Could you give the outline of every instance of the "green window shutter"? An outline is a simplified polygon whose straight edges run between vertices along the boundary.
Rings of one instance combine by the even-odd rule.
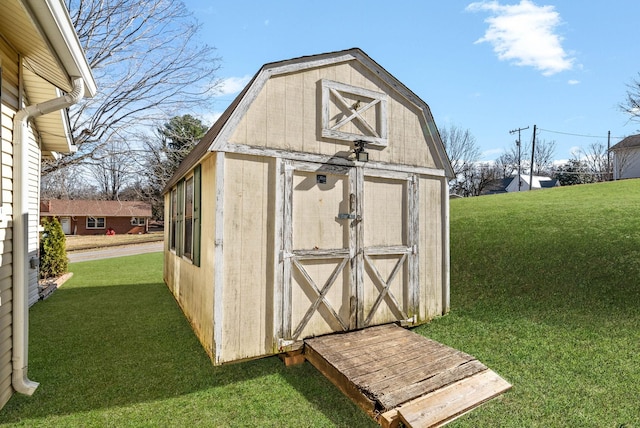
[[[201,165],[198,165],[194,171],[194,198],[193,205],[194,203],[193,222],[193,251],[192,260],[194,265],[200,266],[201,233]]]

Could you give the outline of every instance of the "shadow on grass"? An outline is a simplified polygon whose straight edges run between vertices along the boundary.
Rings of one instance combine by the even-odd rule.
[[[289,369],[276,357],[217,367],[213,366],[165,285],[161,283],[144,283],[132,285],[73,287],[59,289],[50,299],[38,303],[31,309],[29,377],[41,384],[33,397],[27,397],[16,394],[0,413],[0,422],[7,423],[100,411],[141,403],[160,402],[176,398],[178,403],[194,395],[194,417],[198,417],[198,405],[211,412],[212,403],[221,403],[213,417],[220,420],[233,419],[233,414],[246,405],[246,412],[259,420],[278,419],[291,408],[301,413],[311,405],[336,425],[347,426],[357,408],[309,364]],[[309,402],[290,403],[299,394],[307,398]],[[256,402],[267,402],[271,407],[256,405],[251,405]],[[358,421],[367,424],[363,413]]]

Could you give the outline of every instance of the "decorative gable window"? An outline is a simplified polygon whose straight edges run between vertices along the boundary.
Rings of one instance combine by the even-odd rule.
[[[322,91],[322,137],[348,141],[362,140],[373,146],[387,147],[388,141],[387,116],[387,106],[388,98],[387,94],[324,79],[321,81]]]

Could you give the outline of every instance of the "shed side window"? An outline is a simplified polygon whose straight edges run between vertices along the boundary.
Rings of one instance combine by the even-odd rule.
[[[199,164],[194,171],[194,197],[193,204],[194,208],[193,219],[193,256],[192,261],[196,266],[200,266],[201,236],[201,167]]]
[[[170,244],[170,249],[175,250],[176,248],[176,240],[177,218],[178,209],[177,206],[177,188],[173,188],[171,191],[171,200],[170,205],[171,209],[170,224],[170,238],[169,236]]]
[[[200,248],[201,234],[200,230],[201,218],[201,167],[199,164],[194,170],[194,174],[183,182],[184,188],[183,205],[179,199],[178,205],[184,208],[182,217],[179,214],[179,221],[183,218],[183,231],[181,247],[183,249],[182,254],[187,258],[192,261],[194,265],[200,266]]]
[[[193,247],[193,200],[194,180],[193,176],[186,180],[185,185],[184,210],[184,256],[192,261]]]
[[[181,257],[184,253],[184,205],[185,181],[181,180],[177,185],[177,201],[176,205],[177,209],[176,232],[176,254]]]

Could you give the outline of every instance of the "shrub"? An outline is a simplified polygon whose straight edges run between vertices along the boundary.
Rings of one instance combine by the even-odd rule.
[[[45,217],[42,221],[44,230],[42,234],[40,245],[40,278],[49,278],[58,276],[66,272],[68,267],[68,259],[66,255],[66,239],[60,223],[56,218],[47,219]]]

